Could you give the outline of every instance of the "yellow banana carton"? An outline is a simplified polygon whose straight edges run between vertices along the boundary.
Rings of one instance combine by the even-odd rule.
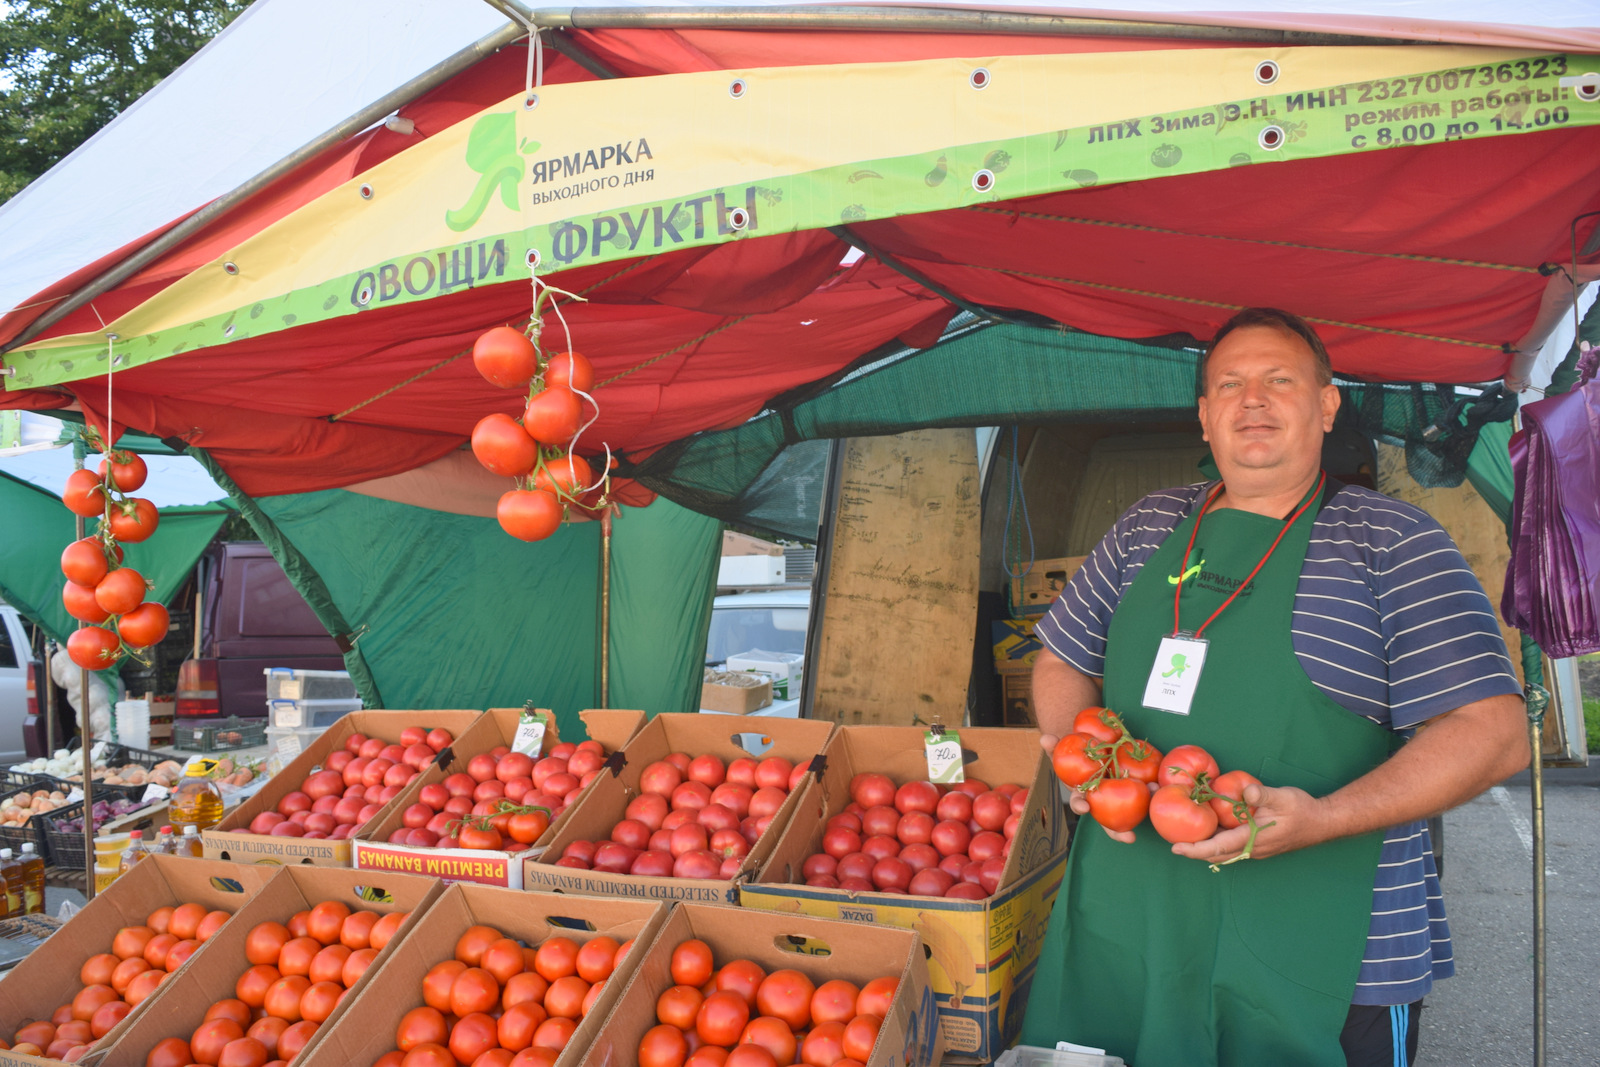
[[[742,907],[917,930],[929,952],[928,969],[947,1061],[990,1062],[1016,1040],[1050,911],[1064,878],[1067,842],[1065,814],[1036,730],[968,729],[959,730],[965,775],[995,785],[1014,782],[1030,789],[997,890],[986,899],[970,900],[809,887],[800,872],[805,858],[819,851],[827,820],[850,804],[850,780],[858,773],[869,771],[886,775],[897,785],[928,778],[922,728],[883,726],[840,726],[826,749],[821,777],[808,784],[781,839],[753,881],[740,886]]]

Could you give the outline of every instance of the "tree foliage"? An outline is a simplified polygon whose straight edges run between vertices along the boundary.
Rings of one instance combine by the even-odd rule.
[[[250,0],[12,0],[0,8],[0,161],[0,203],[8,199],[74,149],[190,57],[246,7]]]

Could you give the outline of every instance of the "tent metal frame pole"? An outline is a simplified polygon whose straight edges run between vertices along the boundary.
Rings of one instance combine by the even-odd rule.
[[[14,339],[0,348],[0,354],[22,346],[74,311],[114,287],[281,178],[328,149],[380,121],[404,105],[526,34],[525,28],[514,21],[457,52],[388,93],[204,207],[40,315]]]
[[[1244,44],[1303,45],[1402,44],[1411,42],[1397,39],[1273,29],[942,8],[806,5],[701,9],[686,7],[566,7],[532,8],[518,0],[487,0],[491,5],[543,28],[601,29],[705,29],[846,30],[988,34],[1135,37],[1217,41]]]

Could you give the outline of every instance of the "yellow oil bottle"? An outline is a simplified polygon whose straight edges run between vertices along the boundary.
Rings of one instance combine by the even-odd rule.
[[[22,853],[19,863],[22,879],[24,907],[27,914],[42,914],[44,910],[45,886],[45,865],[41,857],[37,854],[33,843],[29,842],[22,845]]]
[[[194,826],[198,832],[210,829],[222,820],[224,804],[220,791],[207,776],[215,766],[215,760],[197,760],[189,766],[169,797],[169,817],[173,826],[180,831],[185,827]]]
[[[7,918],[18,917],[25,914],[25,902],[23,894],[23,874],[20,862],[16,861],[12,849],[4,848],[0,850],[0,883],[3,883]]]

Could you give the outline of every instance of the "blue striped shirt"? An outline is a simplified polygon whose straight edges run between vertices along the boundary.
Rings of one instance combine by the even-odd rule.
[[[1483,698],[1520,692],[1495,615],[1482,588],[1449,535],[1421,509],[1367,489],[1345,485],[1330,497],[1317,515],[1297,589],[1291,630],[1296,658],[1316,686],[1345,709],[1408,737],[1424,721]],[[1375,879],[1372,921],[1353,1003],[1394,1006],[1419,1000],[1435,980],[1454,973],[1450,936],[1426,823],[1412,822],[1389,828]],[[1035,630],[1045,647],[1077,670],[1094,678],[1103,676],[1105,643],[1113,611],[1146,562],[1202,497],[1208,482],[1149,494],[1127,511],[1095,548]]]

